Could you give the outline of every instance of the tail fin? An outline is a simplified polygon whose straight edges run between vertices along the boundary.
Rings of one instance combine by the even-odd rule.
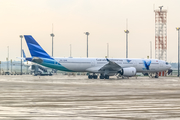
[[[32,57],[37,57],[46,58],[53,59],[47,54],[46,50],[45,52],[44,50],[36,41],[31,35],[24,35],[24,37],[26,41],[28,47]]]
[[[24,61],[24,62],[28,61],[26,59],[26,56],[24,50],[22,48],[22,50]]]

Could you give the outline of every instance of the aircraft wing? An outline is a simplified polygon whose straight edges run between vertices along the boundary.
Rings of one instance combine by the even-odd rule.
[[[114,62],[109,60],[109,59],[106,60],[110,63],[108,63],[99,69],[99,71],[103,71],[107,70],[112,71],[118,71],[121,67],[121,66]]]

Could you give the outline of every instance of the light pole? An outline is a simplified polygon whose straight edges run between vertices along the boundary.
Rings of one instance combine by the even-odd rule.
[[[85,33],[87,36],[87,59],[88,57],[88,36],[90,33],[89,32],[85,32]]]
[[[178,32],[178,78],[179,76],[179,63],[180,57],[179,59],[180,55],[179,57],[180,44],[180,27],[177,27],[176,29]]]
[[[126,58],[128,58],[128,36],[129,30],[124,30],[124,31],[126,34]]]
[[[53,56],[53,38],[55,35],[53,33],[49,35],[52,37],[52,58]]]
[[[52,37],[52,58],[53,56],[53,38],[55,35],[53,33],[49,35]],[[55,72],[53,70],[52,68],[52,72]]]
[[[22,40],[23,36],[21,35],[20,34],[21,42],[21,59],[22,57]],[[22,58],[21,61],[21,73],[20,73],[22,76]]]

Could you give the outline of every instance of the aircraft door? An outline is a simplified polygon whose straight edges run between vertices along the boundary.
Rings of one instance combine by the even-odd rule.
[[[96,62],[95,64],[95,60],[92,60],[91,63],[92,68],[94,65],[95,67]]]
[[[136,69],[137,66],[137,63],[134,59],[133,64],[133,65]]]
[[[163,67],[163,64],[160,60],[160,67]]]

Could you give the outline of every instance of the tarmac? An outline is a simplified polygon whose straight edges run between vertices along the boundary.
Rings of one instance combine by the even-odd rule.
[[[25,75],[21,76],[0,76],[0,120],[67,120],[114,120],[157,120],[180,120],[180,79],[176,77],[161,77],[158,79],[153,78],[143,77],[124,79],[118,79],[114,77],[108,80],[92,79],[87,79],[87,76],[67,76],[63,75],[45,76],[38,76]]]

